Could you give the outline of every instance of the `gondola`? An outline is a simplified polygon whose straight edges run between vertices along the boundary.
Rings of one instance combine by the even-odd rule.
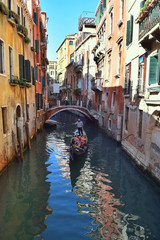
[[[76,135],[77,137],[78,131],[76,130],[73,134],[73,136],[70,141],[70,149],[71,159],[73,160],[80,157],[81,156],[85,154],[88,148],[88,141],[87,136],[84,130],[83,131],[83,136],[80,137],[78,141],[77,140]]]

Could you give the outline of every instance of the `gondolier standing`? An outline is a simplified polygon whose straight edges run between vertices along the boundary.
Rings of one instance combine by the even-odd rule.
[[[77,125],[77,127],[79,135],[81,135],[82,137],[83,133],[83,123],[78,117],[78,120],[74,123],[71,124],[73,125]]]

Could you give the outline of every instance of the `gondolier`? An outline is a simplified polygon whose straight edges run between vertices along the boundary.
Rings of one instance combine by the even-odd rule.
[[[79,135],[81,135],[82,137],[83,133],[83,123],[80,119],[79,117],[78,120],[74,123],[71,124],[73,125],[77,125],[77,127]]]

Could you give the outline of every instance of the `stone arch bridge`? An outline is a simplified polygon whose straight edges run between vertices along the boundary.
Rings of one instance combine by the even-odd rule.
[[[49,119],[58,113],[64,111],[74,110],[79,112],[85,116],[87,118],[95,122],[96,120],[91,114],[87,108],[79,106],[73,105],[66,105],[64,106],[58,106],[48,109],[45,115],[45,118],[46,120]]]

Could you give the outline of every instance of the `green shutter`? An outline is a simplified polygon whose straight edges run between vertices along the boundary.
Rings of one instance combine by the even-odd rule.
[[[150,56],[150,63],[149,78],[149,86],[151,84],[155,84],[157,79],[157,57],[156,56],[152,56],[151,58]]]
[[[38,20],[37,22],[38,19],[38,16],[36,12],[34,12],[34,23],[37,25]]]
[[[129,41],[129,45],[132,41],[133,33],[133,15],[130,15],[130,32]]]
[[[35,85],[35,74],[34,67],[31,67],[32,71],[31,69],[32,73],[32,84]]]
[[[158,77],[157,81],[160,86],[160,51],[159,49],[158,56]]]
[[[157,3],[157,7],[156,5],[152,10],[152,21],[156,19],[158,16],[159,18],[160,12],[159,11],[159,7]]]
[[[24,79],[24,56],[23,55],[19,55],[19,76],[20,80]]]
[[[30,62],[29,60],[25,60],[25,73],[26,73],[25,77],[27,82],[31,82],[31,75]]]
[[[39,40],[35,40],[35,52],[38,53],[39,53]]]
[[[140,9],[144,7],[145,1],[146,0],[144,0],[140,2]]]
[[[126,40],[126,46],[130,45],[129,44],[129,40],[130,32],[130,21],[131,20],[127,21],[127,27]]]
[[[103,7],[106,8],[106,0],[103,0]]]

